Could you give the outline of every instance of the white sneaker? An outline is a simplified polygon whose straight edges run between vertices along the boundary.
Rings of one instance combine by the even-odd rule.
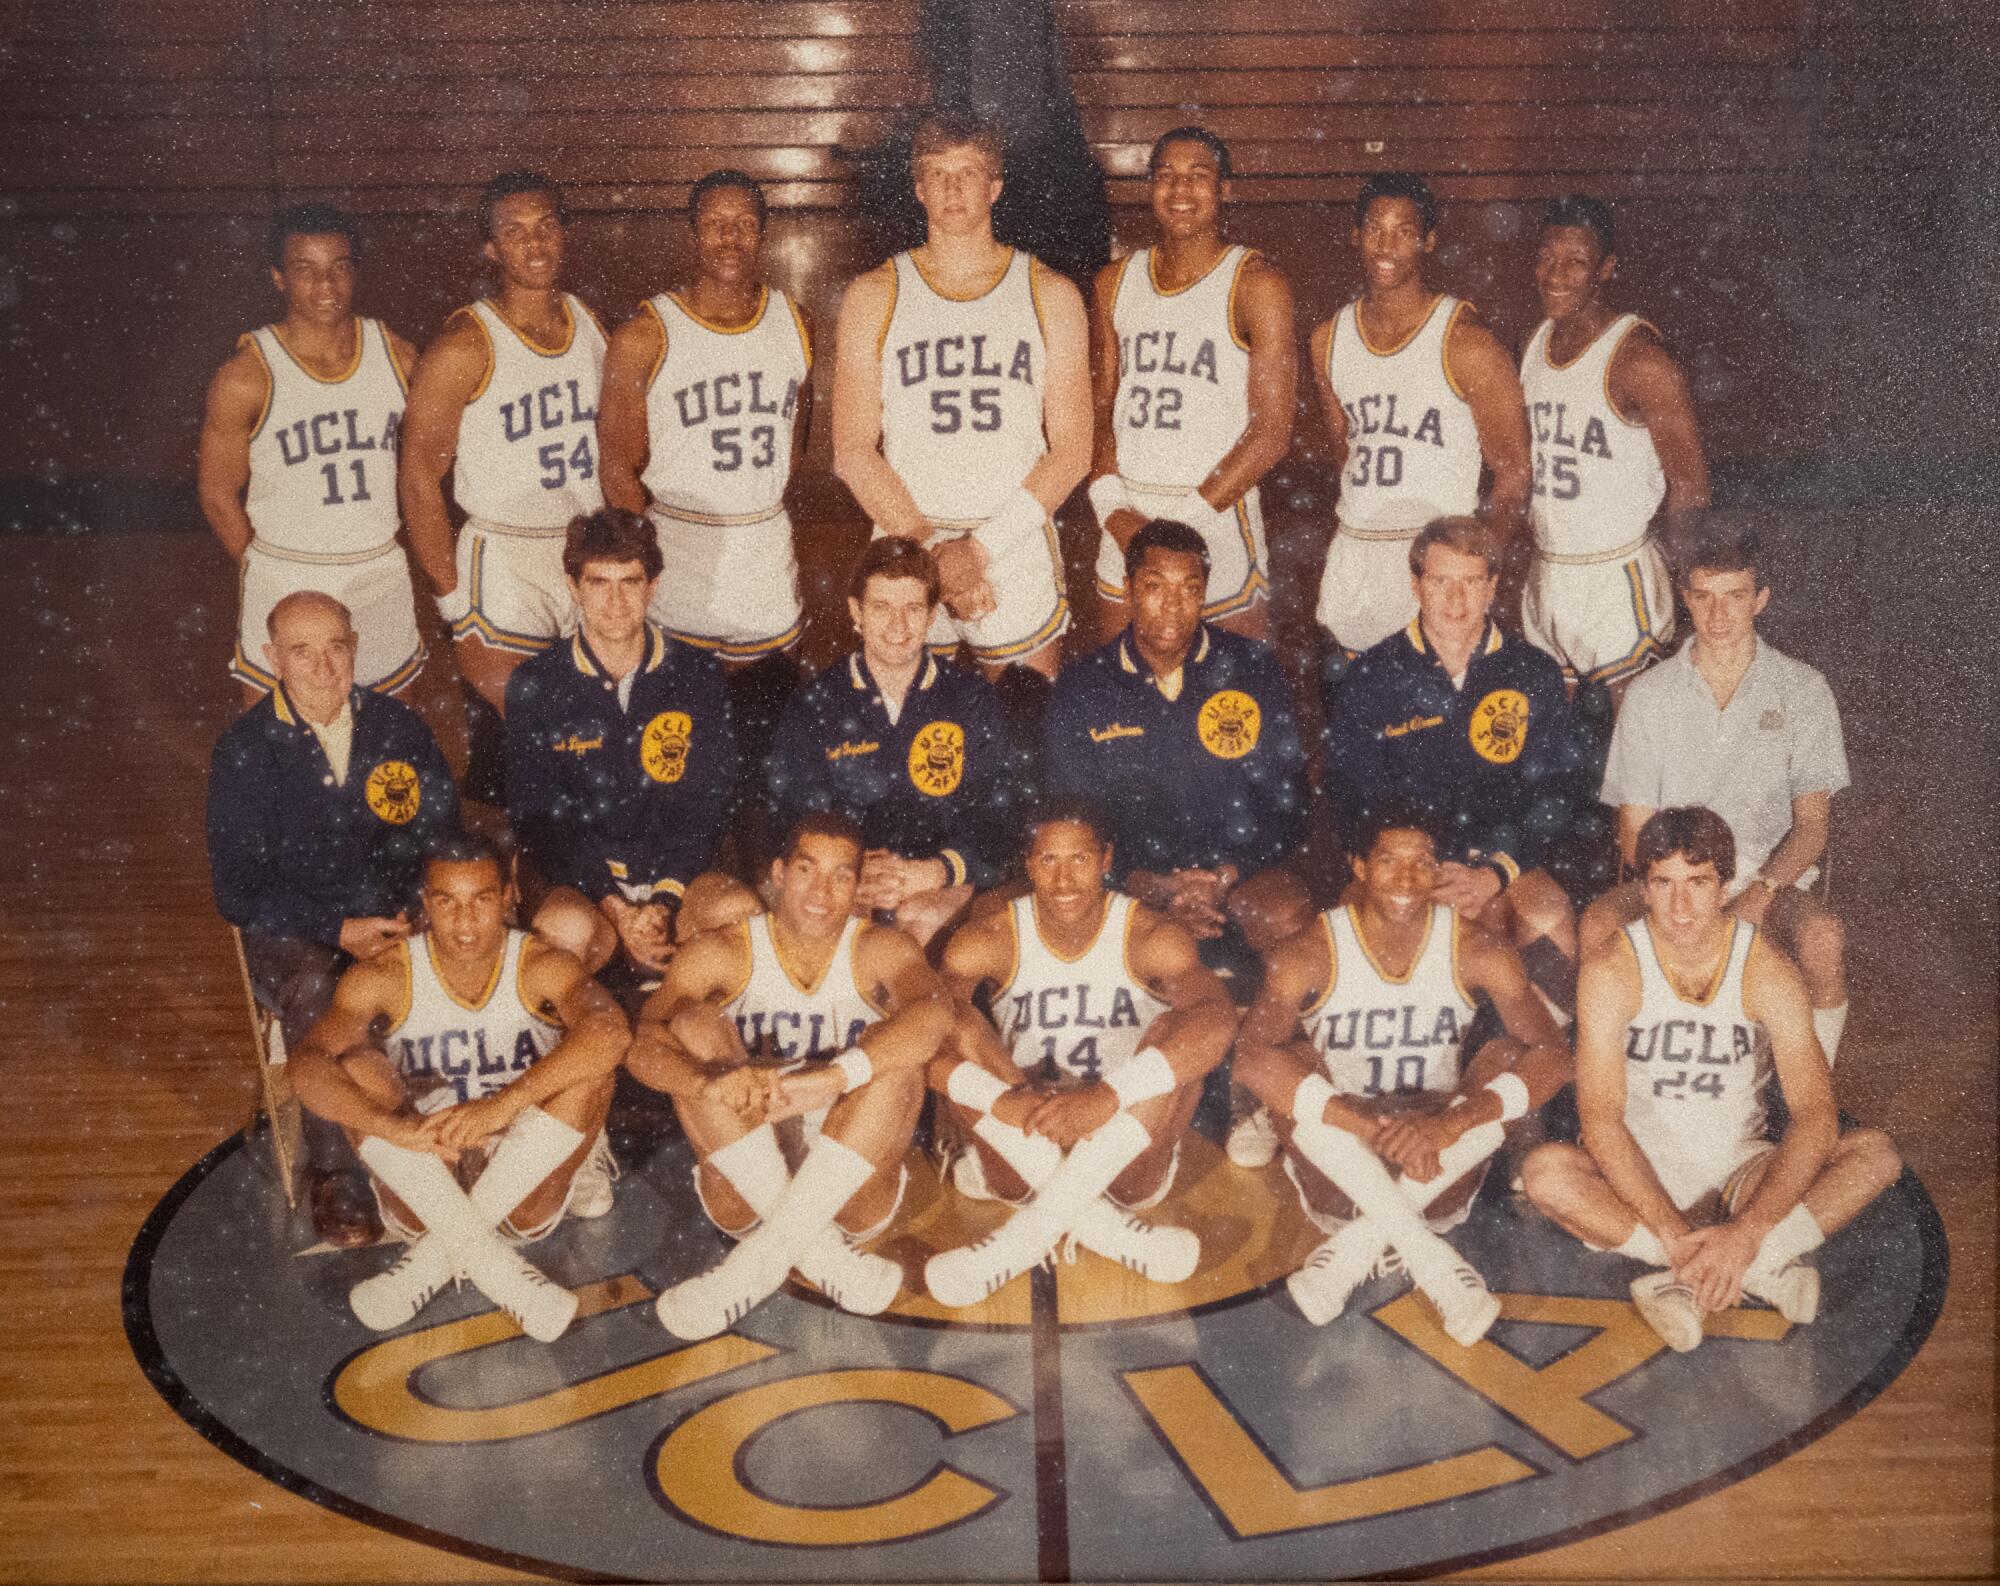
[[[1392,1261],[1393,1252],[1382,1255],[1377,1237],[1354,1222],[1315,1248],[1301,1267],[1286,1279],[1287,1288],[1305,1319],[1314,1327],[1323,1326],[1341,1314],[1356,1288],[1376,1274],[1401,1269],[1399,1261]]]
[[[383,1271],[356,1284],[349,1292],[349,1304],[356,1317],[369,1329],[385,1333],[413,1320],[437,1293],[454,1280],[453,1262],[442,1240],[427,1233],[408,1244],[393,1264]]]
[[[857,1249],[840,1228],[832,1227],[816,1239],[801,1258],[796,1270],[843,1310],[857,1315],[874,1316],[886,1309],[901,1291],[903,1272],[899,1262]]]
[[[461,1273],[498,1307],[512,1317],[529,1337],[549,1343],[561,1336],[575,1316],[580,1304],[575,1294],[552,1281],[503,1240],[492,1236],[461,1252]]]
[[[935,1301],[949,1308],[961,1308],[980,1302],[1047,1258],[1054,1242],[1036,1243],[1014,1231],[1019,1225],[1019,1217],[973,1245],[939,1253],[928,1260],[924,1272],[926,1287]]]
[[[603,1217],[612,1210],[614,1200],[613,1183],[621,1175],[606,1134],[600,1130],[592,1150],[573,1175],[566,1211],[570,1217],[587,1220]]]
[[[1790,1324],[1809,1325],[1816,1319],[1820,1295],[1820,1275],[1815,1267],[1794,1261],[1769,1277],[1746,1275],[1744,1283],[1745,1292],[1771,1306]]]
[[[1449,1264],[1435,1270],[1410,1267],[1414,1282],[1437,1311],[1447,1337],[1467,1348],[1481,1339],[1500,1315],[1500,1300],[1492,1294],[1480,1272],[1454,1254]]]
[[[1266,1108],[1258,1106],[1233,1122],[1227,1135],[1225,1149],[1229,1160],[1237,1166],[1247,1169],[1261,1169],[1276,1159],[1279,1148],[1278,1133]]]
[[[707,1272],[665,1290],[656,1300],[656,1314],[663,1327],[674,1336],[691,1341],[708,1338],[729,1329],[782,1286],[786,1272],[773,1273],[754,1255],[742,1258],[747,1245],[739,1245],[727,1258]]]
[[[1201,1248],[1199,1236],[1187,1228],[1163,1224],[1152,1224],[1123,1212],[1101,1197],[1077,1221],[1071,1236],[1073,1242],[1158,1283],[1181,1283],[1191,1277],[1199,1263]]]
[[[1677,1352],[1689,1352],[1699,1346],[1703,1337],[1703,1319],[1692,1288],[1678,1280],[1670,1269],[1645,1273],[1630,1285],[1631,1298],[1640,1315],[1669,1348]]]

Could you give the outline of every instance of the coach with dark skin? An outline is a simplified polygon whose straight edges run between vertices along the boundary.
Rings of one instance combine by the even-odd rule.
[[[205,821],[218,912],[241,931],[245,957],[257,1001],[276,1012],[289,1049],[328,1008],[340,972],[410,935],[423,854],[456,819],[457,793],[443,754],[422,719],[396,700],[354,687],[356,638],[348,608],[328,595],[309,591],[286,596],[270,613],[265,658],[277,682],[273,691],[225,730],[212,755]],[[365,1245],[381,1236],[379,1215],[362,1170],[340,1128],[308,1115],[304,1120],[307,1200],[318,1237],[341,1248]]]

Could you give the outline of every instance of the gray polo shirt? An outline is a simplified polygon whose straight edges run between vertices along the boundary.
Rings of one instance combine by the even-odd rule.
[[[1737,845],[1737,884],[1752,879],[1793,825],[1792,800],[1811,793],[1840,791],[1850,783],[1837,707],[1827,683],[1819,671],[1778,651],[1759,638],[1751,665],[1724,710],[1692,663],[1693,640],[1630,684],[1616,723],[1601,795],[1606,804],[1658,808],[1705,805],[1726,819]]]

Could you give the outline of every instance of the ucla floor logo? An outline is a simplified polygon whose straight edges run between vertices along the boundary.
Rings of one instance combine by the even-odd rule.
[[[1694,1355],[1669,1355],[1622,1297],[1631,1270],[1488,1198],[1457,1238],[1503,1297],[1503,1318],[1477,1347],[1453,1345],[1400,1279],[1376,1280],[1326,1329],[1307,1326],[1276,1282],[1313,1241],[1276,1172],[1245,1174],[1197,1139],[1165,1215],[1202,1233],[1204,1268],[1189,1284],[1160,1288],[1088,1255],[1019,1280],[975,1312],[947,1315],[910,1292],[892,1314],[865,1321],[790,1288],[722,1337],[686,1346],[662,1332],[649,1302],[658,1289],[711,1263],[722,1247],[695,1207],[678,1141],[622,1181],[609,1218],[563,1228],[537,1256],[584,1297],[580,1319],[555,1346],[536,1345],[470,1290],[443,1297],[397,1334],[371,1335],[347,1311],[345,1291],[388,1253],[293,1255],[299,1235],[255,1158],[236,1138],[189,1171],[141,1230],[125,1274],[126,1324],[137,1356],[168,1402],[222,1450],[299,1494],[435,1545],[557,1576],[701,1579],[1313,1579],[1434,1571],[1515,1556],[1671,1506],[1762,1468],[1858,1411],[1913,1358],[1942,1306],[1947,1258],[1934,1207],[1910,1174],[1819,1255],[1827,1298],[1819,1322],[1796,1330],[1762,1308],[1723,1314]],[[926,1250],[977,1234],[999,1214],[941,1193],[924,1171],[902,1233],[889,1246],[914,1275]]]

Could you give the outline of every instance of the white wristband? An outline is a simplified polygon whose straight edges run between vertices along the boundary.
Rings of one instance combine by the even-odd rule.
[[[1017,489],[1004,500],[998,510],[970,535],[988,552],[991,567],[999,567],[1024,550],[1031,548],[1042,538],[1049,516],[1038,499],[1023,486]]]
[[[840,1070],[845,1077],[842,1094],[850,1093],[868,1083],[873,1075],[872,1061],[865,1049],[857,1046],[844,1050],[831,1060],[831,1065]]]
[[[1157,1048],[1146,1047],[1106,1075],[1105,1082],[1118,1097],[1121,1108],[1128,1109],[1136,1104],[1168,1094],[1178,1086],[1171,1064]]]
[[[1530,1094],[1524,1081],[1515,1073],[1503,1072],[1483,1087],[1499,1098],[1501,1105],[1500,1122],[1504,1124],[1523,1117],[1530,1109]]]
[[[1123,480],[1117,473],[1110,473],[1092,480],[1086,494],[1101,529],[1107,529],[1109,517],[1122,510],[1134,510]]]
[[[1323,1124],[1326,1106],[1337,1094],[1329,1082],[1323,1075],[1315,1073],[1308,1075],[1299,1082],[1292,1099],[1292,1115],[1295,1123]]]
[[[1010,1087],[975,1063],[968,1060],[959,1062],[948,1077],[945,1093],[950,1100],[972,1111],[988,1113]]]

